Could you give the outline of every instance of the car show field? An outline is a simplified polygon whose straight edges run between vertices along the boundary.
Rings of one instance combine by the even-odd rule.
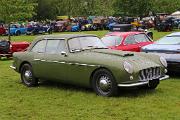
[[[126,89],[124,88],[119,89],[117,97],[113,97],[109,98],[98,96],[94,94],[93,90],[77,86],[73,86],[64,84],[46,81],[42,82],[38,87],[28,88],[22,85],[20,81],[20,75],[14,71],[9,67],[13,61],[9,59],[4,58],[0,60],[0,104],[0,119],[5,120],[13,119],[14,120],[21,120],[28,119],[26,120],[47,119],[58,119],[75,120],[73,119],[82,120],[90,120],[94,119],[98,120],[103,119],[112,120],[116,119],[121,120],[138,120],[140,119],[149,120],[153,119],[162,120],[168,119],[179,120],[180,116],[180,75],[178,74],[171,74],[169,79],[161,82],[158,87],[154,90],[148,90],[133,88]],[[19,36],[11,36],[12,41],[26,41],[31,42],[37,36],[28,36],[23,35]],[[94,34],[100,37],[104,36],[108,31],[85,31],[81,32],[73,32],[77,34],[79,33]],[[159,32],[152,30],[154,37],[154,41],[172,32]],[[63,32],[61,33],[65,34],[72,34],[72,32]],[[52,33],[55,34],[62,34],[60,33]]]

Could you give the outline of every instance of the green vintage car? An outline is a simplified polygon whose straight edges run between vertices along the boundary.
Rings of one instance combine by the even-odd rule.
[[[118,87],[144,87],[148,89],[155,89],[158,85],[160,80],[166,79],[169,77],[166,75],[167,69],[166,71],[167,64],[165,59],[161,57],[155,55],[143,53],[123,52],[125,51],[114,50],[108,49],[101,41],[98,37],[94,35],[82,34],[67,34],[63,35],[51,35],[38,37],[36,40],[34,40],[26,52],[13,53],[13,57],[14,61],[11,67],[13,69],[21,74],[21,79],[24,84],[29,87],[38,85],[38,79],[43,79],[59,81],[63,83],[66,83],[78,85],[86,87],[92,87],[98,95],[107,96],[112,96],[116,95]]]

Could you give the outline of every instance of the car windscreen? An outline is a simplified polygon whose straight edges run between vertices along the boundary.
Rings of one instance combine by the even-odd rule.
[[[146,36],[148,35],[142,34],[138,34],[134,35],[134,37],[136,41],[136,42],[140,43],[141,42],[150,42],[151,40]]]
[[[103,43],[107,46],[116,46],[120,44],[122,42],[123,38],[118,36],[106,36],[101,39]]]
[[[106,48],[104,44],[102,42],[98,37],[90,37],[92,36],[88,37],[90,36],[86,37],[87,36],[83,37],[79,37],[70,39],[68,42],[70,50],[70,52],[80,51],[83,50],[97,48]]]
[[[154,43],[158,44],[164,44],[171,45],[176,44],[180,44],[180,36],[168,36],[164,37]]]

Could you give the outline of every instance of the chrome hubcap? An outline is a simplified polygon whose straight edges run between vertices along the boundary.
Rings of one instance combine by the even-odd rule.
[[[32,81],[32,75],[31,71],[27,70],[24,72],[24,74],[25,82],[29,82]]]
[[[104,92],[108,92],[109,91],[111,87],[111,83],[110,78],[106,76],[102,76],[101,78],[100,76],[99,83],[99,88]]]

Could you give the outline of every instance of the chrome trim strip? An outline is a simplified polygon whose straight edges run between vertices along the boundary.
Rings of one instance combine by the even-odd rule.
[[[54,63],[58,63],[58,61],[51,61]]]
[[[143,85],[148,84],[149,81],[146,81],[142,82],[135,83],[127,84],[119,84],[116,86],[121,87],[134,87]],[[158,79],[161,81],[169,78],[169,75],[165,75],[165,76]]]
[[[59,62],[57,63],[65,64],[67,62]]]
[[[169,75],[164,75],[166,76],[162,77],[159,79],[160,81],[165,80],[169,78]]]
[[[34,59],[34,61],[40,61],[40,59]]]
[[[37,61],[39,60],[45,62],[55,63],[66,64],[72,65],[85,66],[93,67],[97,66],[100,67],[100,65],[90,65],[86,64],[74,63],[69,63],[61,61],[49,61],[37,59],[33,59]]]
[[[15,70],[17,68],[11,65],[10,68]]]
[[[95,67],[96,65],[87,65],[91,67]],[[98,65],[97,66],[98,66]]]
[[[78,65],[87,66],[87,64],[86,64],[80,64]]]
[[[134,87],[143,85],[148,84],[148,81],[144,82],[141,82],[128,84],[118,84],[118,87]]]

